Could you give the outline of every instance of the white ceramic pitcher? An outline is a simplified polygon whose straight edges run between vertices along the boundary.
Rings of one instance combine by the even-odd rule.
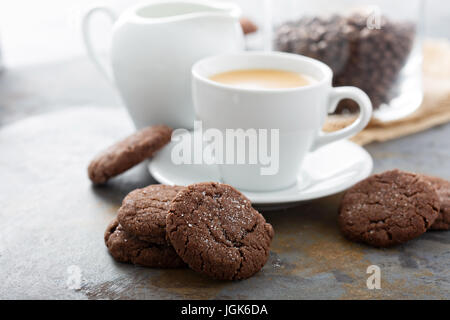
[[[239,22],[240,8],[232,3],[209,0],[158,0],[139,4],[127,10],[118,18],[112,10],[106,7],[94,7],[87,11],[82,21],[83,35],[88,55],[101,72],[116,85],[137,128],[158,124],[165,124],[175,128],[192,128],[195,116],[191,96],[191,67],[198,60],[207,56],[244,50],[244,44],[242,31]],[[111,68],[103,64],[95,53],[89,35],[89,21],[95,12],[102,12],[109,16],[114,22],[110,52],[109,51]]]

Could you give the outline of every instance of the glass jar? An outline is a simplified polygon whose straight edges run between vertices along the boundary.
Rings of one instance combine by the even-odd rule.
[[[330,66],[334,73],[333,86],[357,86],[368,94],[373,104],[375,118],[384,121],[399,119],[411,113],[419,107],[423,99],[422,79],[421,81],[423,12],[424,1],[420,0],[401,1],[393,0],[275,0],[272,4],[270,15],[267,19],[272,21],[273,28],[271,37],[273,50],[305,55],[322,61]],[[353,101],[341,101],[335,113],[353,113],[357,109]]]
[[[245,42],[246,50],[252,51],[271,50],[272,48],[272,40],[271,36],[273,27],[270,20],[271,16],[270,14],[272,7],[272,0],[221,0],[228,2],[233,2],[241,8],[242,12],[241,23],[243,26],[245,37]],[[244,26],[249,23],[252,27],[248,28]],[[247,34],[246,29],[251,30]]]

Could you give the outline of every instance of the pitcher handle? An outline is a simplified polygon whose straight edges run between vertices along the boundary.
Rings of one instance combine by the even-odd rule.
[[[112,83],[114,82],[111,69],[104,64],[96,53],[92,45],[90,34],[90,22],[92,17],[94,13],[98,12],[102,12],[110,18],[113,23],[117,18],[116,14],[113,10],[108,7],[104,6],[94,6],[86,11],[82,18],[82,24],[81,22],[82,30],[82,35],[85,47],[88,55],[90,59],[94,64],[101,74],[108,80]]]
[[[370,121],[372,114],[372,104],[367,94],[358,88],[354,87],[338,87],[332,89],[329,99],[328,112],[334,112],[339,102],[343,99],[350,99],[354,101],[358,104],[360,111],[359,117],[349,126],[343,129],[331,133],[327,133],[320,131],[318,136],[315,141],[311,150],[314,151],[323,146],[339,140],[352,137],[364,129]]]

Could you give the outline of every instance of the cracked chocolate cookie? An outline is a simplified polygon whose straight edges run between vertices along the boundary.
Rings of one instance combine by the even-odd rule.
[[[340,227],[344,235],[350,240],[365,243],[377,247],[387,247],[405,242],[421,235],[432,225],[438,216],[440,206],[438,196],[429,183],[424,180],[418,175],[397,170],[393,170],[372,176],[357,184],[346,192],[342,200],[338,219]]]
[[[163,185],[151,185],[145,188],[135,190],[129,193],[124,199],[118,213],[118,220],[123,229],[128,233],[133,235],[142,240],[158,244],[167,244],[168,242],[166,235],[166,217],[168,213],[170,203],[175,197],[184,187]]]
[[[450,182],[446,180],[437,177],[427,176],[423,175],[422,177],[432,185],[436,191],[438,195],[440,202],[440,210],[439,214],[437,218],[430,228],[430,229],[435,230],[450,230]]]
[[[269,254],[269,249],[274,233],[272,226],[266,222],[264,218],[259,212],[252,208],[250,201],[238,191],[229,185],[214,183],[198,183],[188,187],[177,195],[171,204],[166,224],[167,234],[178,255],[194,270],[217,279],[234,280],[247,278],[258,272],[266,264]]]
[[[143,161],[151,157],[171,140],[172,129],[166,126],[160,125],[146,128],[137,132],[123,140],[118,142],[96,156],[91,162],[88,168],[88,173],[89,177],[94,184],[102,184],[111,178],[122,173]]]
[[[114,219],[107,227],[104,237],[105,243],[111,255],[116,261],[135,264],[148,267],[165,268],[177,268],[186,266],[185,264],[176,253],[172,246],[164,245],[158,245],[143,241],[127,234],[119,223],[117,219]]]

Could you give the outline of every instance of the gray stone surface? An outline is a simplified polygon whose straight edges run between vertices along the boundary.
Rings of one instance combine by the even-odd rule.
[[[87,163],[97,151],[132,131],[132,126],[113,91],[83,59],[69,63],[7,72],[0,76],[0,216],[2,230],[0,234],[0,298],[36,298],[40,299],[63,298],[90,299],[144,298],[153,299],[188,298],[225,299],[229,298],[246,299],[360,299],[364,298],[399,299],[450,299],[450,232],[431,232],[402,246],[382,250],[348,242],[341,235],[337,227],[336,214],[341,194],[301,204],[291,209],[263,213],[276,231],[269,261],[262,271],[250,279],[238,282],[214,281],[188,270],[155,270],[117,263],[109,256],[103,242],[103,233],[107,224],[115,215],[124,195],[134,189],[154,182],[142,164],[103,187],[92,188],[86,174]],[[396,167],[450,178],[450,125],[444,125],[425,132],[382,144],[372,144],[367,148],[374,158],[376,172]],[[382,273],[382,289],[373,291],[366,289],[367,267],[373,264],[380,266]],[[69,289],[75,270],[82,271],[80,289]]]

